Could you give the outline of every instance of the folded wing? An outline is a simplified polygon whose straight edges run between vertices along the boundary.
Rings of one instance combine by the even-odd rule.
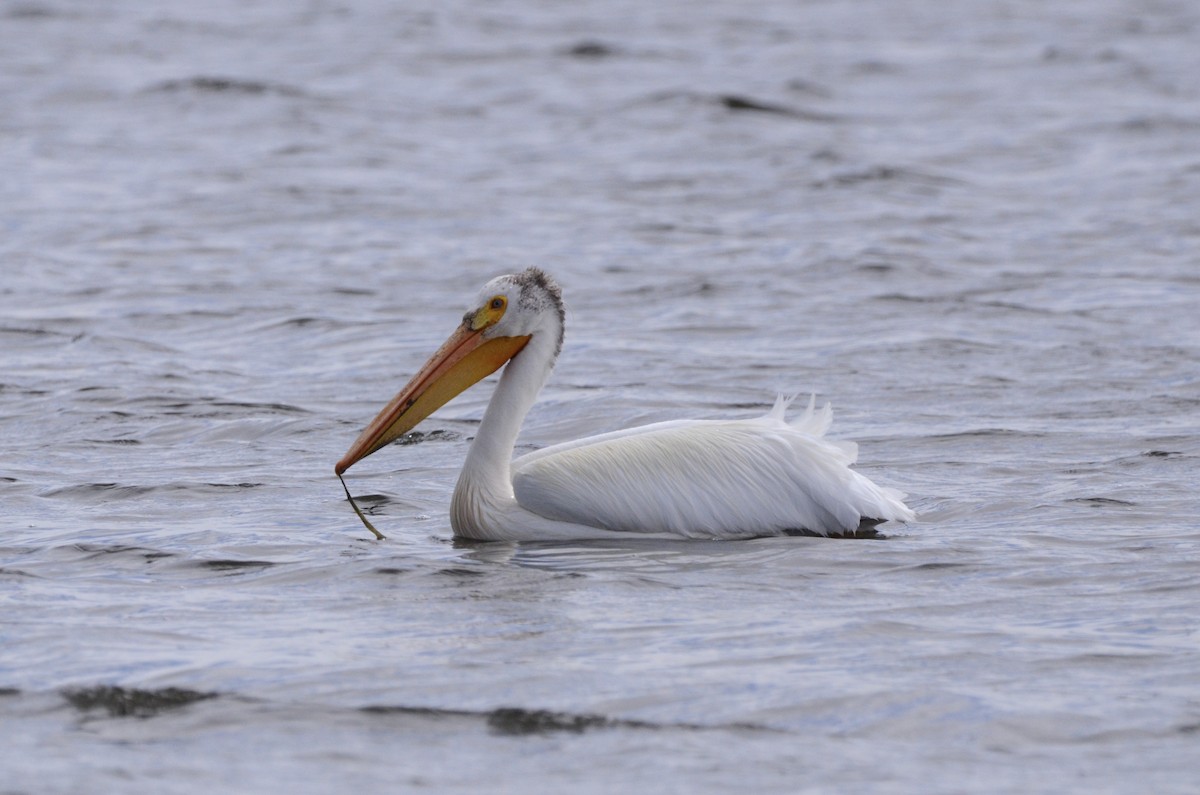
[[[849,468],[857,456],[854,444],[828,441],[821,437],[831,418],[828,408],[814,413],[811,405],[793,426],[783,421],[784,400],[765,416],[753,420],[668,422],[607,434],[547,448],[517,459],[512,466],[515,497],[523,508],[546,518],[631,533],[668,533],[686,537],[735,538],[805,530],[823,535],[856,531],[862,518],[911,520],[912,516],[898,492],[881,488]]]

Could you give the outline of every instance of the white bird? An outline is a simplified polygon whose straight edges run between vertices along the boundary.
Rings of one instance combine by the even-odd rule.
[[[915,517],[897,490],[880,487],[850,468],[857,456],[856,444],[822,438],[833,417],[829,405],[815,412],[813,401],[795,422],[784,421],[788,400],[780,398],[764,417],[736,420],[676,420],[623,430],[547,447],[511,460],[521,424],[553,369],[563,341],[564,313],[560,287],[540,269],[530,268],[519,274],[502,276],[486,283],[461,325],[360,435],[334,469],[337,475],[405,433],[450,399],[507,363],[470,448],[452,498],[451,523],[456,536],[484,540],[560,540],[609,537],[729,539],[795,534],[844,535],[886,520],[910,521]]]

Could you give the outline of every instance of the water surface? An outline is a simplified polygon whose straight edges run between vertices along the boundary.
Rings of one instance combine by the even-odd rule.
[[[438,791],[932,792],[1195,791],[1200,753],[1200,534],[1196,528],[1200,414],[1200,177],[1199,12],[1186,2],[966,3],[619,3],[580,8],[516,0],[490,4],[244,4],[8,3],[0,6],[0,260],[0,519],[0,760],[6,791],[313,792],[381,787]],[[568,298],[567,347],[520,440],[522,450],[663,418],[748,416],[765,410],[779,390],[834,402],[834,436],[859,441],[863,473],[907,492],[921,519],[874,542],[794,538],[729,543],[471,544],[451,540],[449,492],[491,390],[482,385],[436,413],[416,437],[356,465],[348,482],[389,538],[370,542],[330,471],[360,429],[453,327],[483,280],[533,263],[556,274]]]

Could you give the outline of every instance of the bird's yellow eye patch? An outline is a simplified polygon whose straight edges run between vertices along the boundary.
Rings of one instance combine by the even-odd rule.
[[[480,330],[492,326],[502,318],[507,308],[507,298],[502,295],[495,295],[471,317],[471,330]]]

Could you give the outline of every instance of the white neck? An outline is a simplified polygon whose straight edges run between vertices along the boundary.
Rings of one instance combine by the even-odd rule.
[[[455,533],[478,537],[478,533],[470,531],[483,528],[491,511],[486,507],[514,501],[510,467],[516,440],[525,417],[552,371],[556,356],[557,338],[552,334],[534,334],[527,346],[506,365],[465,460],[452,500],[451,520]]]

